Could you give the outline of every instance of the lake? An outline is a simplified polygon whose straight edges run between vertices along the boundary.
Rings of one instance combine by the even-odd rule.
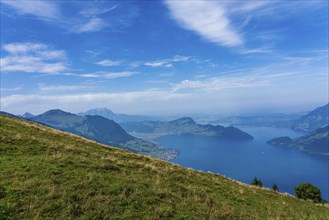
[[[329,183],[329,156],[324,156],[312,155],[305,153],[293,148],[272,146],[265,143],[270,139],[281,136],[297,137],[303,135],[289,129],[268,127],[254,127],[240,126],[239,128],[251,134],[255,139],[251,141],[240,142],[220,139],[221,138],[184,135],[180,136],[166,136],[158,138],[158,140],[162,146],[178,150],[181,153],[171,162],[197,170],[210,171],[246,183],[251,183],[252,179],[256,177],[261,180],[265,187],[271,188],[275,182],[278,186],[280,192],[287,192],[294,195],[294,187],[300,183],[310,183],[320,188],[323,198],[329,201],[328,189]]]

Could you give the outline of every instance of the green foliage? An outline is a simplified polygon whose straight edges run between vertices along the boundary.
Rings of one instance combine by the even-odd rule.
[[[274,183],[272,187],[272,190],[276,191],[280,191],[279,190],[278,186]]]
[[[193,219],[322,219],[328,219],[329,209],[326,205],[319,205],[312,202],[297,199],[291,196],[278,193],[262,188],[253,187],[230,180],[218,175],[196,171],[163,161],[122,150],[101,145],[83,138],[26,121],[0,115],[0,215],[0,219]]]
[[[315,202],[320,202],[322,201],[320,189],[319,189],[311,184],[307,183],[304,183],[297,185],[294,190],[295,190],[296,197],[302,199],[307,200],[307,199],[311,200]]]

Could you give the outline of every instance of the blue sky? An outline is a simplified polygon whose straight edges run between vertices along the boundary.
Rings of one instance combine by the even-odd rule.
[[[74,1],[2,0],[0,4],[1,8],[1,110],[17,114],[28,112],[36,114],[55,108],[59,108],[71,112],[80,112],[91,108],[106,107],[120,113],[152,115],[204,113],[209,114],[237,114],[263,112],[297,112],[310,110],[328,102],[328,1],[305,1],[159,1]]]

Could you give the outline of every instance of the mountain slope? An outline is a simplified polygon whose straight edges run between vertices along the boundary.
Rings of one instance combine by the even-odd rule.
[[[87,138],[92,139],[105,144],[116,145],[122,145],[131,140],[135,138],[128,134],[116,123],[112,120],[106,119],[100,116],[87,116],[83,117],[57,109],[48,111],[40,115],[31,118],[31,120],[49,125],[55,128],[70,132]]]
[[[120,125],[113,121],[100,116],[93,116],[89,115],[85,116],[80,116],[57,109],[48,111],[40,115],[30,118],[30,120],[37,122],[68,132],[91,139],[104,144],[120,147],[132,151],[132,152],[144,154],[168,160],[172,158],[178,153],[172,150],[161,148],[157,145],[153,143],[134,137],[130,135],[123,130]]]
[[[322,205],[318,205],[268,190],[250,186],[230,180],[218,175],[194,171],[170,163],[98,144],[92,141],[31,122],[6,116],[0,116],[0,159],[1,163],[0,176],[0,218],[25,219],[194,219],[326,219],[329,215],[329,207]]]
[[[294,139],[294,140],[288,137],[283,137],[275,138],[267,142],[270,144],[276,146],[283,146],[294,147],[302,151],[310,153],[322,154],[329,155],[329,126],[327,126],[323,128],[320,128],[308,134],[298,138]]]
[[[152,118],[145,116],[135,115],[117,114],[113,112],[109,109],[105,108],[94,108],[96,109],[91,109],[85,112],[81,112],[77,114],[82,116],[89,115],[96,115],[104,117],[108,119],[113,120],[117,122],[134,121],[134,122],[138,121],[142,121],[149,120]]]
[[[325,105],[320,107],[319,107],[305,115],[300,118],[296,120],[292,123],[291,128],[296,131],[300,131],[309,132],[314,130],[325,126],[329,124],[329,103]]]
[[[151,133],[156,136],[173,135],[178,135],[185,134],[205,136],[213,136],[235,140],[250,140],[254,138],[245,132],[237,128],[233,127],[225,127],[218,125],[209,125],[211,124],[204,125],[196,124],[192,118],[186,117],[182,118],[167,122],[154,121],[134,122],[124,122],[119,124],[128,132],[133,133],[137,135],[145,136],[145,133]],[[142,135],[139,133],[144,133]]]

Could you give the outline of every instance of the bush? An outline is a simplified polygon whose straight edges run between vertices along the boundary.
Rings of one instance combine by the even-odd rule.
[[[311,184],[305,183],[303,183],[298,185],[294,188],[296,197],[302,199],[306,200],[308,199],[313,201],[317,203],[322,201],[320,189],[319,189]]]

